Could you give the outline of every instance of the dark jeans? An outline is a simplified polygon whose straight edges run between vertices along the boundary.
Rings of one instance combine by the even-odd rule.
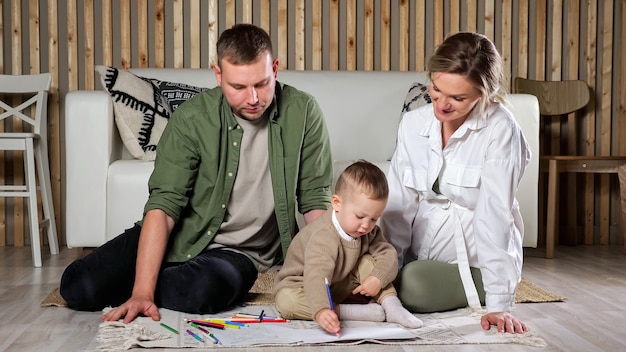
[[[220,312],[244,301],[247,293],[255,282],[258,273],[251,260],[242,254],[219,249],[206,251],[184,263],[164,263],[160,270],[155,295],[156,306],[184,312],[198,314],[208,314]],[[61,279],[60,294],[68,303],[69,307],[77,310],[94,311],[101,310],[108,306],[119,306],[130,298],[134,284],[138,242],[141,227],[135,226],[98,248],[88,255],[75,261],[66,268]]]

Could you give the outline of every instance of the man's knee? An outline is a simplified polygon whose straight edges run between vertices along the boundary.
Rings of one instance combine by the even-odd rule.
[[[83,275],[80,269],[81,265],[81,261],[79,260],[67,267],[62,276],[59,289],[60,294],[70,308],[83,311],[95,311],[103,308],[98,305],[94,302],[97,291],[95,284],[89,276],[90,275]]]

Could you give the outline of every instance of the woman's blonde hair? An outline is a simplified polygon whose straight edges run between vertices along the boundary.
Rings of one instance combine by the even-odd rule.
[[[502,58],[492,41],[482,34],[471,32],[460,32],[446,38],[437,48],[435,52],[428,61],[427,69],[429,77],[432,81],[432,73],[439,72],[457,74],[465,76],[482,95],[478,104],[481,115],[490,102],[497,101],[503,104],[507,103],[505,86],[506,82],[503,70]]]

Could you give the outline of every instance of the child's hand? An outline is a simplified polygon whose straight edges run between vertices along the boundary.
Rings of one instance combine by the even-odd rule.
[[[323,329],[332,334],[338,334],[340,330],[340,324],[338,316],[335,312],[329,309],[322,309],[316,314],[315,320]]]
[[[376,296],[380,291],[382,287],[380,280],[376,277],[370,275],[366,277],[360,285],[355,288],[351,293],[355,295],[360,294],[365,296],[372,297]]]

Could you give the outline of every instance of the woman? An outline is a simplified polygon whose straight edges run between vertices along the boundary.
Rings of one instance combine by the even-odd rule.
[[[450,36],[437,48],[428,65],[432,103],[405,114],[400,124],[396,150],[393,156],[388,179],[390,191],[388,204],[382,218],[382,226],[389,240],[396,248],[401,269],[398,280],[400,300],[413,312],[443,311],[468,306],[476,308],[486,305],[487,313],[482,316],[481,325],[486,330],[495,324],[499,332],[520,333],[527,331],[526,325],[513,316],[515,289],[521,277],[523,224],[515,194],[520,180],[530,159],[530,151],[523,135],[511,112],[506,108],[501,57],[492,42],[482,34],[463,32]]]

